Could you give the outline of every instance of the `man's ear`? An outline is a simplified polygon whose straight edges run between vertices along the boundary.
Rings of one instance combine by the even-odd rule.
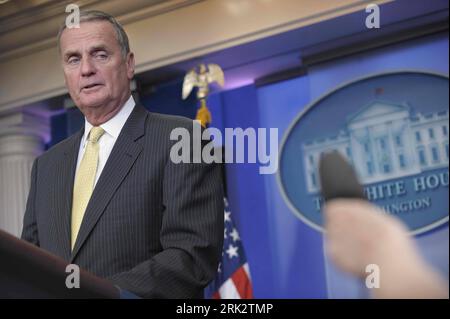
[[[129,52],[127,55],[126,66],[127,64],[127,75],[130,80],[133,78],[135,69],[135,63],[134,54],[133,52]]]

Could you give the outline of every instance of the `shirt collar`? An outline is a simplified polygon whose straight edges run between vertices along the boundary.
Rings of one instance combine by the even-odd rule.
[[[135,105],[135,102],[131,94],[129,98],[119,112],[112,118],[106,122],[99,126],[105,130],[105,134],[107,134],[116,139],[119,135],[129,116],[133,110]],[[85,128],[82,142],[84,147],[89,133],[93,125],[87,121],[85,117]]]

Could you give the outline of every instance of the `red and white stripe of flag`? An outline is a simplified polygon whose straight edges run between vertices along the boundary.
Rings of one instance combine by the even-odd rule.
[[[253,294],[251,280],[248,263],[246,263],[238,269],[229,279],[224,282],[217,292],[213,295],[213,299],[253,299]]]

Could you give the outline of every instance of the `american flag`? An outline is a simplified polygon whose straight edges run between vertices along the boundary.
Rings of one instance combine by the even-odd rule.
[[[231,211],[229,210],[228,201],[224,199],[225,208],[224,213],[224,242],[222,254],[222,260],[219,265],[216,277],[205,290],[205,298],[222,299],[249,299],[253,298],[251,279],[248,265],[240,237],[231,217]]]

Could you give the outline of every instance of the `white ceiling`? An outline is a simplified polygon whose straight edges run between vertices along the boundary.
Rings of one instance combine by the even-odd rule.
[[[53,41],[61,24],[64,20],[66,14],[65,10],[67,5],[75,2],[72,0],[11,0],[0,5],[0,53],[5,54],[25,46],[29,46],[35,43],[41,43],[45,40]],[[163,0],[97,0],[79,0],[75,3],[82,9],[87,10],[99,10],[107,12],[118,18],[119,22],[121,16],[153,7],[172,3],[181,2],[176,0],[167,1]]]

